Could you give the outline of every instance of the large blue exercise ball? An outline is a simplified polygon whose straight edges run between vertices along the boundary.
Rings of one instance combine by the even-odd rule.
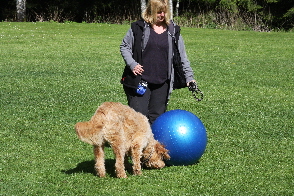
[[[152,130],[155,139],[165,145],[166,149],[168,149],[171,159],[165,162],[168,165],[172,165],[176,166],[185,165],[190,165],[194,164],[199,161],[205,150],[207,143],[207,137],[206,130],[202,122],[197,116],[190,112],[183,110],[173,110],[166,112],[158,117],[152,125]]]

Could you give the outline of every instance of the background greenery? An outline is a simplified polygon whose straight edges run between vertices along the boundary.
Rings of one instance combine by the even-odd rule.
[[[204,100],[197,103],[187,89],[176,90],[172,95],[168,109],[184,109],[192,112],[200,118],[206,127],[208,136],[208,143],[206,151],[198,164],[188,166],[166,167],[160,170],[143,170],[143,176],[133,176],[128,173],[129,179],[116,179],[114,173],[114,162],[111,149],[107,148],[106,158],[107,170],[107,178],[96,178],[93,170],[94,164],[91,146],[78,140],[74,130],[75,123],[89,120],[99,105],[106,101],[117,101],[126,104],[126,99],[119,81],[124,65],[119,50],[119,45],[129,26],[125,25],[58,23],[15,23],[1,22],[0,27],[0,186],[0,195],[223,195],[294,195],[293,167],[294,127],[293,87],[294,49],[293,33],[278,33],[242,32],[221,30],[182,28],[182,34],[185,40],[187,52],[199,86],[205,94]]]
[[[174,20],[182,26],[206,28],[244,30],[267,31],[293,30],[294,24],[294,0],[173,0]],[[63,22],[67,21],[84,22],[95,22],[120,23],[128,23],[131,21],[139,19],[141,14],[141,5],[139,0],[129,0],[125,1],[119,0],[50,0],[43,1],[37,0],[26,0],[26,21],[51,21]],[[0,0],[0,21],[16,21],[16,0]],[[179,3],[177,7],[177,2]]]

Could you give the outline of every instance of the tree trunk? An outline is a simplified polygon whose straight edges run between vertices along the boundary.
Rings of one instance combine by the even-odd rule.
[[[16,0],[16,4],[17,16],[17,21],[22,22],[26,21],[25,20],[26,14],[25,15],[26,11],[26,0]]]
[[[179,0],[177,0],[176,9],[176,17],[180,16],[179,15]]]
[[[143,13],[146,9],[146,0],[141,0],[141,13]]]
[[[173,19],[173,4],[172,0],[169,0],[169,4],[170,8],[171,19]]]

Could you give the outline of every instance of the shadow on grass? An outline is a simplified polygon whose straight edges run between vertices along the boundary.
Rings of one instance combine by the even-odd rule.
[[[62,172],[69,175],[77,173],[89,173],[93,175],[94,176],[96,176],[96,172],[94,168],[95,162],[95,160],[90,160],[92,161],[86,161],[76,164],[78,165],[74,168],[66,170],[62,170],[61,172]],[[108,177],[112,177],[116,178],[115,167],[115,159],[106,159],[105,162],[106,173],[110,176]],[[130,174],[132,173],[132,169],[131,164],[127,166],[126,167],[126,171],[129,175]],[[142,168],[142,169],[147,170],[152,170],[152,168],[149,168],[143,165]],[[171,167],[174,165],[168,165],[167,163],[166,167]],[[198,161],[194,164],[198,164],[200,162]]]
[[[96,176],[96,173],[94,168],[95,162],[96,161],[92,160],[90,161],[85,161],[78,164],[77,165],[76,167],[68,170],[63,170],[60,172],[66,173],[64,174],[68,174],[81,173],[89,173],[95,176]],[[106,173],[111,177],[116,177],[114,166],[115,166],[115,160],[111,159],[106,159],[105,161]]]

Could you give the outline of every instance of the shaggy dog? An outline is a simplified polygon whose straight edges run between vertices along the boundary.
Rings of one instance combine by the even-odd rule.
[[[137,112],[131,108],[120,103],[110,102],[104,102],[96,111],[96,112],[89,122],[78,122],[75,127],[76,132],[80,140],[93,145],[95,160],[95,169],[98,176],[105,177],[106,174],[104,161],[104,146],[107,142],[112,148],[116,159],[115,168],[116,174],[118,178],[126,178],[125,166],[128,162],[127,156],[131,156],[133,163],[133,171],[134,175],[141,175],[141,160],[147,167],[159,169],[165,166],[164,160],[169,160],[168,150],[164,148],[164,146],[154,139],[148,120],[145,116]]]

